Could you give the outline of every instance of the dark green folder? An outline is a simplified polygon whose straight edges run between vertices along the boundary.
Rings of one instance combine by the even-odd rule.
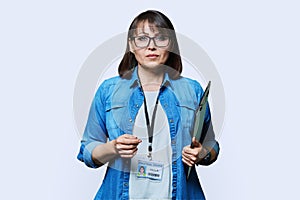
[[[207,107],[209,90],[210,88],[211,82],[210,80],[200,101],[200,103],[198,108],[196,111],[194,125],[193,136],[191,137],[195,137],[197,141],[199,141],[201,137],[204,121],[206,111]],[[190,173],[192,167],[189,167],[188,170],[186,179],[187,178],[188,180]],[[193,148],[193,143],[191,143],[191,148]]]

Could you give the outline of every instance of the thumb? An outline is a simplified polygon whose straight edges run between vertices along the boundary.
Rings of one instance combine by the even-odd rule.
[[[200,147],[201,145],[196,139],[194,136],[192,139],[193,146],[196,147]]]

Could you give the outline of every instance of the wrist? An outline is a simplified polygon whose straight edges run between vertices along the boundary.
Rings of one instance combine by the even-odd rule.
[[[117,143],[116,140],[113,140],[109,141],[110,146],[111,148],[110,147],[112,154],[117,155],[118,155],[118,152],[116,146]]]
[[[206,148],[202,147],[202,148],[199,154],[199,160],[198,164],[204,164],[204,165],[209,163],[210,161],[212,156],[210,151]]]

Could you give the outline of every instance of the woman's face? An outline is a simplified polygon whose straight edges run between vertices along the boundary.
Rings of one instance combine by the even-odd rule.
[[[142,167],[140,167],[140,173],[144,174],[142,173],[144,173],[144,168]]]
[[[133,38],[129,42],[130,47],[130,51],[134,54],[139,66],[142,67],[150,69],[154,69],[158,66],[165,63],[167,61],[169,54],[169,49],[171,41],[168,41],[168,43],[162,43],[165,39],[166,38],[161,38],[161,34],[158,29],[158,28],[151,26],[147,21],[143,22],[140,22],[137,27],[134,37],[138,37],[142,39],[135,38],[135,42]],[[143,42],[143,40],[148,39],[147,37],[153,38],[153,37],[157,37],[156,42],[156,43],[161,44],[163,44],[162,47],[155,46],[154,39],[150,39],[150,42],[148,46],[144,47],[140,47],[135,44],[139,44],[136,42]],[[142,36],[148,36],[146,37],[141,37]],[[164,45],[167,44],[167,46]]]

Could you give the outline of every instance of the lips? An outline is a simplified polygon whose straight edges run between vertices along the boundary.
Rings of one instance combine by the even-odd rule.
[[[146,56],[146,57],[151,58],[156,58],[160,55],[154,54],[149,54],[147,55]]]

